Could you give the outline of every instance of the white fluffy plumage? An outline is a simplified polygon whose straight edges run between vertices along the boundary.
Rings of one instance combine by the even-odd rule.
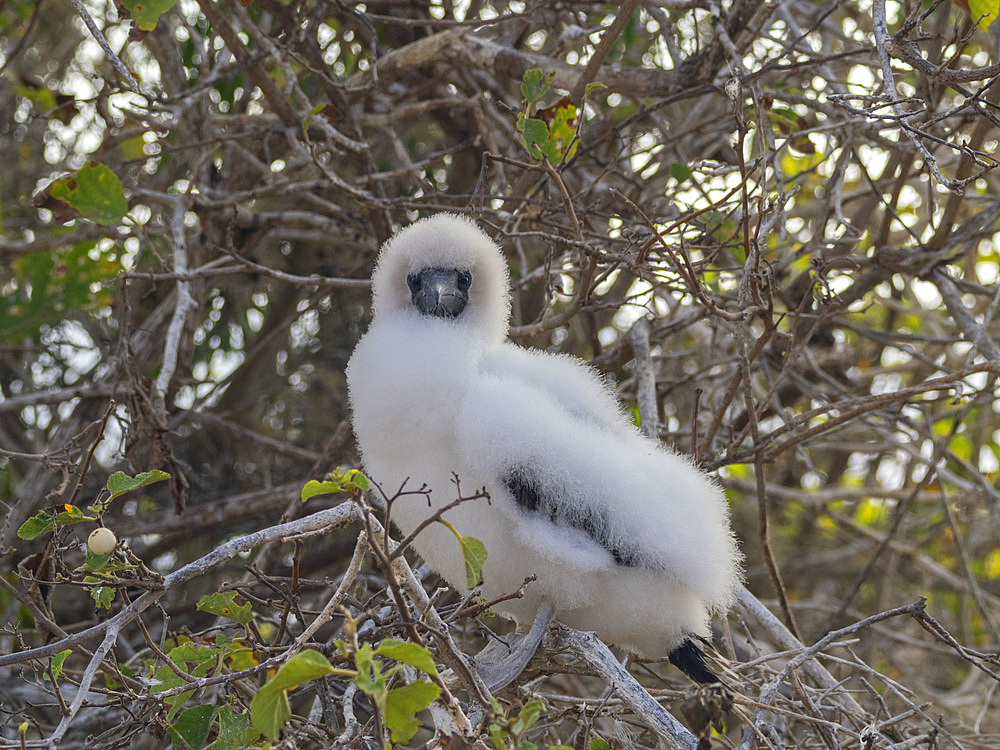
[[[444,516],[463,535],[480,538],[489,553],[483,571],[483,594],[490,598],[517,590],[529,574],[537,576],[522,598],[501,603],[497,612],[529,625],[544,601],[554,608],[556,619],[568,626],[596,632],[603,639],[648,658],[664,657],[695,636],[708,636],[710,616],[729,607],[740,579],[740,556],[729,525],[727,504],[721,490],[688,460],[640,434],[596,373],[576,358],[525,349],[506,342],[510,304],[507,266],[499,247],[469,219],[445,213],[411,224],[383,246],[373,277],[374,322],[356,347],[347,369],[354,428],[368,473],[390,496],[405,482],[408,490],[429,486],[431,509],[422,495],[406,495],[393,504],[392,516],[404,535],[456,496],[452,474],[459,476],[465,494],[485,486],[492,499],[462,503]],[[422,312],[415,303],[414,278],[428,269],[449,269],[466,274],[468,303],[455,316]],[[434,523],[419,534],[413,545],[429,565],[459,590],[466,591],[463,557],[453,533]]]

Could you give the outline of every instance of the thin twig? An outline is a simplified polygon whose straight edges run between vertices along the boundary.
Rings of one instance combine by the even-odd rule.
[[[74,7],[114,67],[127,84],[129,89],[136,94],[140,93],[138,83],[117,55],[111,48],[102,32],[83,4],[83,0],[71,0]]]

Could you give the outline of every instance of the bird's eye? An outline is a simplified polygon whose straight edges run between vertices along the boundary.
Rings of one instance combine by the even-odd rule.
[[[419,275],[415,274],[409,274],[407,277],[407,283],[411,293],[415,293],[419,291],[421,287],[421,279]]]
[[[458,289],[463,292],[468,291],[471,285],[472,278],[470,272],[466,271],[460,273],[458,277],[457,284]]]

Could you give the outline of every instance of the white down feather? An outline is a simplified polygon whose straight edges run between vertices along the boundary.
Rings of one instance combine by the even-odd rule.
[[[499,248],[473,222],[458,216],[443,214],[414,223],[391,238],[382,249],[373,278],[374,320],[355,350],[347,369],[354,428],[367,472],[390,497],[406,482],[406,490],[430,487],[430,506],[423,494],[404,495],[393,504],[392,518],[406,535],[436,509],[456,499],[452,475],[458,475],[466,496],[485,486],[492,499],[462,503],[444,516],[461,534],[481,539],[489,553],[483,571],[483,595],[490,598],[517,590],[528,575],[537,576],[524,597],[496,605],[497,612],[529,625],[543,600],[553,605],[556,619],[650,658],[665,656],[690,635],[707,636],[710,616],[728,608],[740,579],[740,556],[729,526],[727,503],[720,489],[685,458],[647,438],[636,429],[598,375],[576,358],[521,348],[505,341],[509,315],[508,270]],[[451,268],[472,273],[468,307],[455,319],[425,316],[413,306],[406,276],[426,268]],[[459,590],[466,591],[464,564],[456,537],[440,524],[432,524],[413,543],[428,564]],[[559,510],[559,520],[518,506],[502,480],[512,472],[526,473]],[[599,518],[606,546],[567,520]],[[637,566],[619,565],[606,547],[632,551]]]

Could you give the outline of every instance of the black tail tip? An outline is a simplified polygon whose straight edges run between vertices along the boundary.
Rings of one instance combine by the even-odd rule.
[[[693,680],[701,684],[722,684],[719,679],[707,666],[705,660],[705,653],[689,638],[670,653],[668,657],[671,663]]]

